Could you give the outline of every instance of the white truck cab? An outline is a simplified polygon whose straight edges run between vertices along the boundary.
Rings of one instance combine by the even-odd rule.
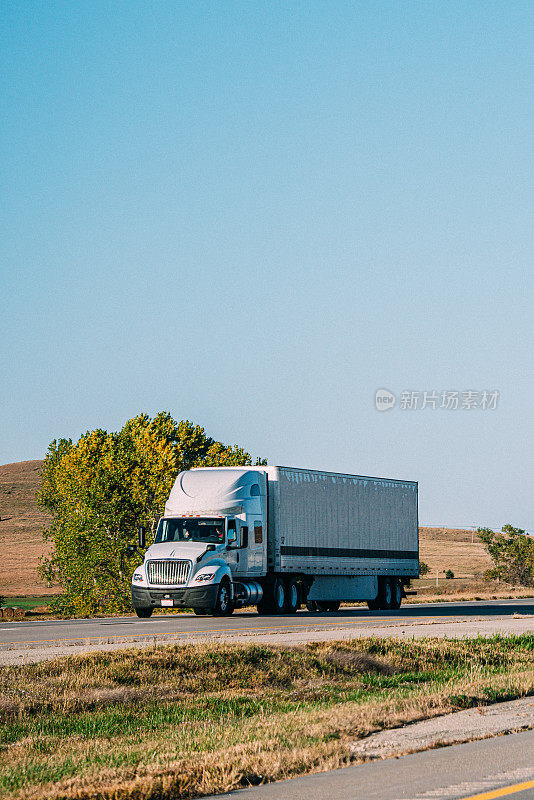
[[[227,614],[237,606],[256,604],[262,598],[262,586],[253,578],[265,575],[267,570],[266,529],[267,502],[266,473],[249,468],[204,468],[183,472],[178,475],[157,528],[154,543],[146,552],[144,562],[133,574],[132,597],[135,610],[140,617],[150,616],[154,607],[193,607],[197,613]]]

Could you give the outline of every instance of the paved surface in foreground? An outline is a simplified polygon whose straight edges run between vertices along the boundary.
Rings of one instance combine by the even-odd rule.
[[[490,800],[497,797],[509,797],[515,800],[534,800],[534,730],[425,751],[410,755],[362,764],[333,771],[311,775],[217,796],[217,800],[333,800],[449,800]]]
[[[191,614],[156,615],[146,621],[133,617],[44,621],[25,620],[0,624],[0,663],[18,663],[41,660],[65,653],[72,653],[90,649],[111,649],[136,644],[149,644],[179,641],[203,641],[210,639],[237,641],[278,642],[282,644],[296,644],[308,641],[350,638],[357,636],[467,636],[534,632],[534,599],[408,605],[392,612],[372,612],[361,606],[343,609],[336,613],[311,614],[306,611],[287,616],[260,617],[254,611],[238,613],[229,618],[198,617]]]
[[[525,697],[516,700],[468,709],[418,722],[390,730],[383,730],[354,742],[350,748],[353,755],[363,760],[385,758],[425,750],[431,747],[455,744],[534,728],[534,697]],[[534,767],[534,751],[531,765]]]

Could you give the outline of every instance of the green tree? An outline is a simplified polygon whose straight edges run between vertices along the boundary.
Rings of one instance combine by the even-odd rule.
[[[487,578],[502,580],[513,585],[534,586],[534,539],[523,530],[507,524],[502,529],[502,533],[497,533],[488,528],[478,528],[479,537],[485,546],[494,563],[494,567],[486,572]]]
[[[52,516],[52,523],[44,529],[44,536],[52,545],[51,555],[41,560],[40,573],[45,580],[61,585],[63,593],[53,602],[57,610],[70,616],[123,611],[130,607],[130,580],[136,561],[122,558],[125,546],[133,541],[137,525],[144,525],[149,531],[149,541],[178,472],[197,466],[232,466],[252,464],[251,454],[236,445],[227,446],[209,437],[203,428],[188,421],[175,422],[170,414],[162,412],[153,418],[142,414],[130,420],[116,433],[97,430],[84,434],[76,444],[66,439],[54,440],[48,449],[42,472],[38,501]],[[267,463],[258,459],[256,464]]]

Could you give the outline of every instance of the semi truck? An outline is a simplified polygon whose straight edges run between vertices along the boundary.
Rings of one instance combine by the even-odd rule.
[[[280,466],[196,468],[178,474],[157,527],[154,539],[132,577],[132,603],[138,617],[149,618],[155,608],[187,607],[199,615],[225,616],[242,607],[255,606],[259,614],[295,613],[303,604],[311,611],[336,611],[342,602],[366,601],[370,609],[398,609],[412,578],[419,575],[417,482]]]

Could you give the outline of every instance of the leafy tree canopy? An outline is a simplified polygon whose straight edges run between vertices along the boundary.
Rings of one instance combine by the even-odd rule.
[[[238,445],[225,445],[207,436],[204,428],[189,421],[176,422],[169,413],[161,412],[152,419],[145,413],[127,421],[120,431],[112,434],[100,429],[84,434],[75,445],[70,439],[54,440],[49,447],[43,466],[38,501],[52,516],[52,522],[44,531],[44,537],[52,543],[51,556],[41,560],[40,571],[42,578],[62,586],[62,594],[55,602],[56,609],[68,615],[81,615],[122,611],[130,608],[130,584],[132,571],[138,562],[121,558],[125,546],[133,541],[137,526],[144,525],[153,534],[155,521],[161,513],[177,474],[182,470],[198,466],[228,466],[251,465],[251,455]],[[265,460],[257,459],[255,465],[265,464]]]
[[[487,578],[502,580],[514,585],[534,586],[534,539],[523,530],[507,524],[502,529],[502,533],[497,533],[488,528],[478,528],[479,537],[485,546],[494,563],[494,567],[486,572]]]

